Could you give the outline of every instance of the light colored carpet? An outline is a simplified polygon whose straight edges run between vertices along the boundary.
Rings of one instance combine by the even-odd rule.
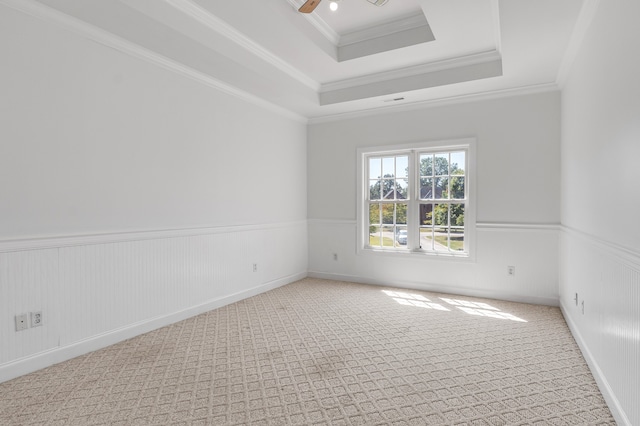
[[[175,324],[28,375],[0,384],[0,425],[148,425],[326,425],[562,425],[615,424],[589,370],[558,309],[548,307],[339,282],[307,279]]]

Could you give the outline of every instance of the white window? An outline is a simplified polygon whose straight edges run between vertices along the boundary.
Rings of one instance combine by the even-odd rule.
[[[457,257],[470,257],[475,227],[473,183],[474,140],[460,140],[399,147],[359,149],[358,220],[359,250],[367,250],[380,252],[419,253]]]

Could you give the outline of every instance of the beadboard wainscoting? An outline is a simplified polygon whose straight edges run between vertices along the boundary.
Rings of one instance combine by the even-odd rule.
[[[374,284],[395,285],[403,287],[473,296],[558,306],[558,241],[559,227],[555,225],[478,223],[476,227],[475,254],[471,260],[454,259],[407,253],[369,253],[357,254],[357,223],[352,220],[327,220],[315,219],[309,221],[309,276],[313,277]],[[515,266],[515,275],[510,277],[507,273],[507,266]]]
[[[307,275],[307,221],[292,223],[70,237],[0,242],[0,342],[0,382],[97,349],[140,334],[303,278]],[[43,325],[16,332],[14,315],[42,311]]]
[[[563,313],[588,363],[611,410],[619,424],[640,425],[640,254],[567,227],[563,227],[560,240],[560,302]]]

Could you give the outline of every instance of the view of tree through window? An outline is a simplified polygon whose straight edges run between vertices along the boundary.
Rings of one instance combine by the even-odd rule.
[[[369,229],[370,233],[369,244],[373,247],[390,247],[406,245],[407,221],[407,204],[409,184],[409,167],[407,154],[398,156],[378,157],[369,158],[368,164],[369,176]],[[398,241],[402,230],[404,238]]]
[[[421,247],[426,250],[443,251],[464,251],[465,171],[465,152],[445,152],[447,153],[420,154],[420,209],[419,220]]]
[[[389,155],[371,155],[366,158],[366,174],[368,181],[368,193],[366,197],[369,236],[368,247],[401,250],[411,249],[438,252],[465,252],[465,210],[467,199],[466,150],[445,152],[414,152]]]

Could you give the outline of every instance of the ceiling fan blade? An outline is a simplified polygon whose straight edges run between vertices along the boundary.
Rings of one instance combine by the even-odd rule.
[[[308,0],[297,10],[302,13],[311,13],[317,6],[320,2],[322,0]]]

